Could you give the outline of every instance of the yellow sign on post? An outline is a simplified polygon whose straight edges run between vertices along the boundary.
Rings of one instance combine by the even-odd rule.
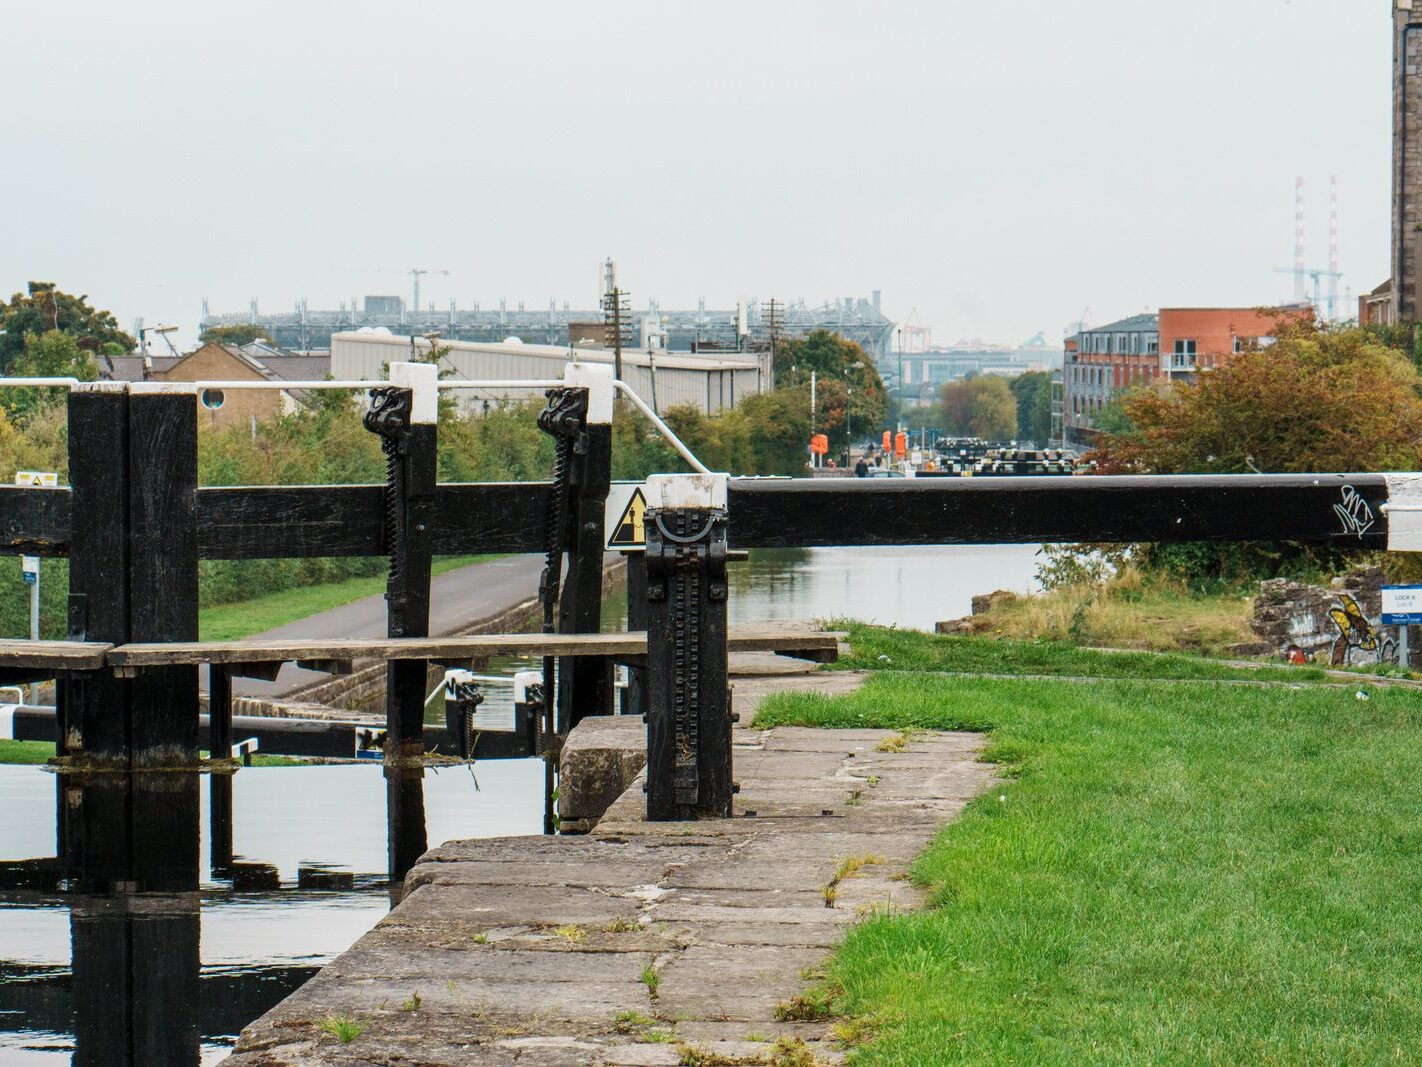
[[[608,549],[624,551],[645,551],[644,517],[646,510],[646,501],[642,486],[638,483],[613,484],[608,496],[605,514],[605,527]]]

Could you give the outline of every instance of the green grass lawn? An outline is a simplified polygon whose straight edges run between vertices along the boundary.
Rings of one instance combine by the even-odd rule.
[[[1422,693],[1380,689],[1359,701],[1353,687],[1246,687],[1191,680],[1172,684],[1107,679],[1091,684],[884,672],[845,697],[781,694],[763,705],[756,724],[987,730],[987,758],[1001,764],[1005,782],[971,803],[919,859],[912,873],[933,891],[929,911],[869,918],[851,932],[829,969],[837,1006],[868,1039],[853,1059],[858,1064],[1365,1064],[1422,1060],[1422,777],[1415,772],[1422,741]]]
[[[944,636],[836,620],[829,627],[849,631],[852,652],[838,661],[835,668],[852,670],[927,671],[998,674],[1057,675],[1128,678],[1265,680],[1297,682],[1322,681],[1327,677],[1321,668],[1306,666],[1268,665],[1241,667],[1191,654],[1096,650],[1052,640],[1027,641],[975,636]]]
[[[55,748],[53,742],[17,741],[9,739],[0,739],[0,764],[43,764],[53,757]]]
[[[200,612],[199,628],[201,640],[237,640],[385,591],[386,579],[383,575],[347,579],[343,581],[283,590],[248,600],[204,608]],[[432,567],[435,576],[460,567],[499,558],[496,554],[440,558]]]

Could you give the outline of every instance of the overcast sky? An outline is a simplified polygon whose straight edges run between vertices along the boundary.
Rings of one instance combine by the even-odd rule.
[[[314,309],[380,291],[407,294],[411,266],[450,270],[424,280],[423,300],[593,304],[598,260],[611,253],[636,304],[732,306],[738,296],[821,299],[882,291],[886,313],[902,322],[915,307],[939,344],[967,337],[1016,342],[1042,330],[1051,341],[1083,315],[1098,323],[1160,305],[1259,304],[1291,296],[1292,281],[1271,268],[1292,265],[1294,177],[1307,180],[1309,265],[1327,266],[1327,179],[1339,175],[1343,287],[1363,292],[1387,276],[1390,145],[1390,0],[1015,0],[518,3],[95,2],[0,1],[4,152],[0,167],[0,289],[7,295],[33,277],[55,281],[130,319],[179,322],[191,338],[207,296],[213,311],[287,310],[304,295]]]

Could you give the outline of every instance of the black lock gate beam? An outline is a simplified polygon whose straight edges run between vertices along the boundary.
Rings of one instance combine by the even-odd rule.
[[[1066,476],[917,479],[731,479],[728,492],[731,542],[736,548],[980,544],[1292,540],[1364,549],[1388,549],[1390,526],[1408,527],[1406,503],[1417,475],[1331,474]]]

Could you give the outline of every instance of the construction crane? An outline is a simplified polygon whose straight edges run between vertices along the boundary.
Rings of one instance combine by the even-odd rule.
[[[932,328],[922,322],[916,306],[902,325],[901,348],[906,352],[910,354],[925,352],[932,344]]]
[[[1296,280],[1296,285],[1302,287],[1305,279],[1312,279],[1312,294],[1311,301],[1316,313],[1323,314],[1324,304],[1321,290],[1323,278],[1330,279],[1330,293],[1327,300],[1327,319],[1331,321],[1335,316],[1337,296],[1336,280],[1342,277],[1342,273],[1336,270],[1303,267],[1281,268],[1275,267],[1274,272],[1293,276]]]
[[[422,310],[420,303],[420,280],[422,275],[429,274],[439,274],[447,277],[451,272],[447,270],[420,268],[413,268],[408,273],[413,277],[413,304],[412,311],[416,313]]]

